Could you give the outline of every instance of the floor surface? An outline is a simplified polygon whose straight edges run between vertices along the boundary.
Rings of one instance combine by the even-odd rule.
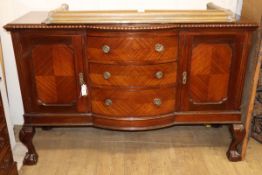
[[[228,161],[225,154],[231,139],[231,137],[227,127],[217,128],[208,128],[204,126],[178,126],[170,128],[143,132],[122,132],[91,128],[56,128],[49,131],[45,131],[38,129],[34,138],[34,142],[39,155],[39,163],[35,166],[23,166],[20,172],[21,175],[258,175],[262,174],[262,145],[251,139],[248,148],[247,156],[245,161],[235,163]]]

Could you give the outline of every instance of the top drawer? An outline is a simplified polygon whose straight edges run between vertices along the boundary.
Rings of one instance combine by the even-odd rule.
[[[177,59],[178,45],[178,36],[174,33],[129,33],[125,34],[121,33],[102,33],[98,37],[99,33],[96,35],[88,36],[87,41],[87,55],[90,60],[100,62],[113,62],[111,61],[126,62],[124,61],[133,62],[143,61],[152,62],[164,62],[169,60],[173,61]]]

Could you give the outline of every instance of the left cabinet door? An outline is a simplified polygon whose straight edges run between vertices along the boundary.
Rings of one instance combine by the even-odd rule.
[[[88,108],[86,104],[88,96],[81,93],[81,87],[87,84],[84,69],[84,55],[83,46],[85,42],[85,33],[74,33],[56,32],[58,33],[50,32],[21,32],[13,35],[13,41],[16,42],[16,38],[19,41],[20,51],[19,55],[16,55],[17,65],[24,105],[26,113],[35,112],[87,112]]]

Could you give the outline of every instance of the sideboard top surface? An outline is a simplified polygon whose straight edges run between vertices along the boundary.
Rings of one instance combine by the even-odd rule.
[[[100,24],[96,23],[92,24],[46,24],[42,22],[48,17],[48,12],[40,11],[34,11],[28,13],[23,16],[4,26],[6,30],[29,29],[92,29],[115,30],[146,30],[161,29],[184,28],[244,28],[257,28],[257,23],[248,20],[243,17],[235,22],[215,22],[195,23],[178,23],[180,22],[172,23],[137,23],[139,24],[134,23],[130,24],[131,23],[114,23]]]

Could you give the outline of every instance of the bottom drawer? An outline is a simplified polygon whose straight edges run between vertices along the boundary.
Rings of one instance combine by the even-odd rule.
[[[174,87],[170,88],[152,89],[145,90],[121,89],[111,89],[93,88],[91,93],[92,95],[92,112],[98,114],[110,116],[129,117],[149,116],[154,115],[166,114],[175,111],[175,100],[176,92]]]

